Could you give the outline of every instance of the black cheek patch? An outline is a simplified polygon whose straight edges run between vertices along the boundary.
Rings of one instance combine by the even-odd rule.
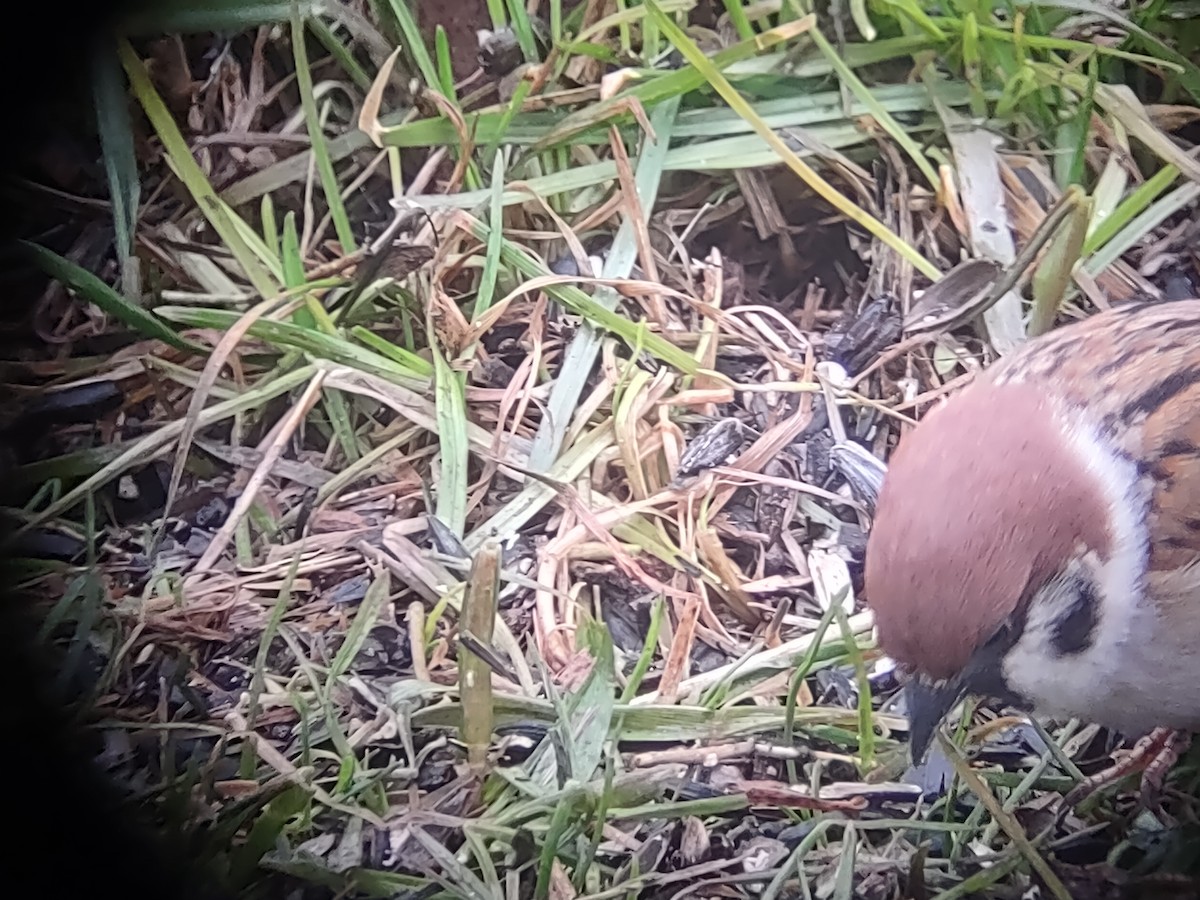
[[[1050,639],[1052,648],[1060,655],[1064,656],[1077,654],[1086,650],[1091,646],[1098,623],[1099,607],[1094,587],[1090,580],[1082,579],[1075,583],[1075,596],[1070,606],[1054,624]]]

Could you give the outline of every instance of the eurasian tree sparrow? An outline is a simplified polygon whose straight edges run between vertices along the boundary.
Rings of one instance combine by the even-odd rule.
[[[992,697],[1050,718],[1078,717],[1134,736],[1153,730],[1156,739],[1200,729],[1200,300],[1137,305],[1103,312],[1030,341],[983,372],[972,384],[928,415],[900,442],[888,466],[868,543],[865,567],[865,600],[874,610],[880,648],[907,671],[913,760],[922,759],[938,723],[966,693]]]

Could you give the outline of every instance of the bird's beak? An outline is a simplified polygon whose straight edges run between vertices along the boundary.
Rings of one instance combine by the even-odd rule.
[[[936,685],[914,677],[905,687],[908,700],[911,760],[914,765],[919,765],[925,758],[935,730],[943,719],[963,694],[963,688],[955,681],[944,682]]]

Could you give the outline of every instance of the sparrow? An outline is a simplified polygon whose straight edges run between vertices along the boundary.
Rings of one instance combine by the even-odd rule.
[[[1200,726],[1200,299],[1131,305],[1104,311],[1030,340],[980,373],[971,384],[930,412],[897,444],[881,488],[866,551],[863,594],[874,615],[879,648],[896,662],[907,684],[912,759],[923,760],[937,725],[968,693],[1051,719],[1080,718],[1132,737],[1149,734],[1138,747],[1142,762],[1155,746],[1177,752]]]

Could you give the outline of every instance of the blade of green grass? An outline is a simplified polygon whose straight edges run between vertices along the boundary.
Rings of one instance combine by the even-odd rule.
[[[260,25],[287,21],[297,8],[302,15],[314,15],[323,7],[321,0],[287,0],[283,2],[267,0],[188,0],[184,3],[141,4],[138,12],[123,19],[117,31],[124,35],[137,36],[172,34],[214,33],[223,34],[238,33]]]
[[[118,455],[70,491],[29,518],[25,523],[10,534],[10,540],[70,509],[85,496],[118,477],[128,468],[136,464],[145,463],[161,455],[183,431],[186,423],[184,419],[177,419],[123,448]],[[301,367],[255,386],[236,398],[216,404],[201,411],[196,428],[207,427],[245,410],[256,408],[310,379],[316,370],[313,365]]]
[[[1031,276],[1031,287],[1033,305],[1028,326],[1029,337],[1035,337],[1050,330],[1070,286],[1075,268],[1080,259],[1088,222],[1092,212],[1092,202],[1077,185],[1071,185],[1063,197],[1074,203],[1074,207],[1065,222],[1059,227]]]
[[[436,66],[425,45],[418,25],[407,3],[402,0],[374,0],[373,4],[376,8],[385,7],[390,11],[400,29],[404,44],[406,54],[416,65],[417,70],[428,87],[436,89],[439,83]]]
[[[430,349],[434,362],[434,380],[436,415],[438,424],[438,453],[440,464],[436,501],[436,516],[460,539],[464,535],[467,507],[469,445],[466,430],[467,415],[465,389],[465,373],[456,370],[448,363],[436,341],[430,341]]]
[[[806,163],[768,126],[757,116],[752,107],[733,87],[713,63],[672,19],[665,15],[654,0],[645,0],[646,7],[656,19],[662,32],[733,109],[754,126],[755,131],[804,182],[838,211],[867,231],[910,263],[920,272],[935,281],[941,277],[940,270],[885,225],[867,213],[831,185]]]
[[[562,284],[550,284],[544,289],[571,312],[618,336],[632,348],[644,350],[686,374],[695,374],[699,367],[691,356],[658,334],[645,332],[644,323],[635,323],[615,312],[574,286]],[[501,260],[528,278],[533,278],[551,275],[544,265],[518,246],[504,239],[501,245]],[[469,231],[478,239],[486,243],[492,230],[484,223],[464,214],[463,220]]]
[[[1013,842],[1022,855],[1042,879],[1052,896],[1059,900],[1071,900],[1071,894],[1034,846],[1016,818],[1005,810],[987,785],[964,759],[956,747],[942,734],[938,733],[937,738],[956,773],[969,787]]]
[[[947,42],[949,37],[932,18],[927,15],[917,0],[880,0],[881,7],[887,9],[893,13],[907,17],[909,21],[928,37],[940,44]]]
[[[441,92],[448,97],[455,96],[451,51],[447,34],[443,25],[439,23],[436,27],[435,34],[435,59],[438,76],[438,82]]]
[[[339,336],[303,327],[295,323],[260,319],[250,327],[249,334],[280,347],[288,347],[304,351],[329,360],[391,378],[398,378],[409,387],[420,390],[428,385],[428,379],[399,362],[354,344]],[[227,330],[242,317],[239,313],[225,310],[167,306],[158,310],[163,317],[194,327]]]
[[[493,33],[502,29],[507,25],[507,14],[504,0],[486,0],[486,4],[489,14],[490,23]]]
[[[306,282],[299,235],[296,223],[296,213],[290,209],[285,215],[280,254],[284,286],[290,291],[301,287]],[[306,304],[293,312],[293,320],[298,326],[308,329],[313,329],[317,323],[311,311]]]
[[[779,155],[755,134],[687,144],[669,149],[663,164],[663,171],[723,171],[773,167],[779,164]],[[617,175],[615,162],[607,161],[575,166],[524,180],[525,190],[505,190],[501,199],[505,206],[528,202],[530,191],[549,199],[562,195],[571,195],[614,180]],[[431,208],[471,209],[490,201],[490,189],[452,194],[425,194],[412,197],[414,201]],[[848,124],[808,129],[808,134],[818,143],[834,149],[861,145],[864,135],[858,127]],[[924,117],[907,129],[912,133],[927,132],[939,129],[941,124],[931,117]],[[810,150],[803,150],[802,156],[816,155]]]
[[[534,900],[546,900],[549,896],[554,862],[558,855],[560,847],[569,846],[571,842],[570,837],[573,824],[579,813],[571,803],[559,803],[554,809],[547,827],[546,835],[539,852],[539,861],[533,895]]]
[[[554,384],[547,402],[547,412],[535,435],[529,465],[534,471],[546,471],[558,455],[572,416],[599,352],[603,333],[595,327],[599,322],[586,321],[573,337],[564,355],[559,377]],[[662,175],[663,161],[670,144],[673,124],[678,107],[678,100],[669,100],[655,108],[650,122],[658,139],[653,143],[646,137],[636,165],[635,180],[639,203],[644,216],[649,217],[654,207]],[[603,266],[602,276],[608,278],[627,277],[637,257],[637,230],[644,223],[636,223],[626,216],[621,223]],[[620,296],[611,287],[597,286],[592,303],[608,312],[615,310]]]
[[[535,479],[529,479],[517,495],[465,537],[463,543],[469,552],[475,552],[489,536],[493,536],[502,541],[507,540],[519,533],[520,528],[557,496],[553,486]],[[574,441],[544,475],[562,484],[572,483],[589,467],[600,454],[615,443],[611,420]]]
[[[859,717],[858,725],[859,757],[860,770],[865,777],[875,766],[875,750],[876,738],[874,728],[871,687],[863,655],[851,631],[846,613],[842,605],[842,601],[839,597],[834,599],[832,607],[835,611],[848,657],[855,670],[855,682],[858,693],[857,709]]]
[[[278,288],[277,282],[261,265],[255,252],[244,239],[242,231],[235,225],[233,212],[220,201],[208,180],[194,159],[185,139],[148,76],[144,65],[127,41],[121,39],[118,46],[119,55],[134,92],[162,143],[170,164],[224,244],[233,255],[255,289],[264,299],[274,296]]]
[[[328,150],[313,92],[312,74],[309,66],[305,38],[306,31],[304,20],[297,14],[293,15],[291,22],[293,57],[304,117],[323,190],[343,254],[353,253],[357,248],[355,237],[341,196],[341,192]]]
[[[261,197],[260,210],[264,243],[269,251],[275,258],[279,258],[281,253],[280,242],[274,204],[269,193]]]
[[[331,664],[326,682],[328,686],[348,672],[365,643],[391,593],[390,576],[386,568],[381,568],[373,577],[360,606],[345,634],[343,641]]]
[[[260,638],[250,683],[247,690],[246,717],[248,731],[256,726],[260,709],[259,700],[266,687],[266,676],[269,650],[277,634],[284,615],[292,602],[294,581],[298,571],[302,555],[299,549],[294,555],[280,587]],[[254,742],[244,742],[239,767],[242,778],[253,778],[258,759]]]
[[[306,19],[307,25],[313,34],[330,53],[359,89],[365,93],[371,87],[372,79],[354,57],[351,51],[342,43],[325,22],[315,15],[308,15]]]
[[[116,249],[122,276],[122,287],[124,296],[135,303],[140,294],[137,263],[133,246],[141,187],[133,141],[133,130],[129,114],[123,75],[113,42],[107,38],[97,45],[92,57],[93,89],[97,125],[113,214]]]
[[[363,326],[355,326],[350,329],[350,334],[379,353],[409,369],[421,377],[432,377],[434,373],[434,368],[428,361],[405,348],[399,346],[381,337]]]
[[[27,252],[42,271],[69,288],[77,292],[87,301],[93,303],[108,314],[147,337],[160,340],[177,349],[203,354],[208,352],[206,348],[185,339],[155,315],[128,300],[95,275],[63,257],[37,244],[21,241],[19,245]]]
[[[500,262],[501,244],[503,233],[503,190],[505,182],[506,156],[504,151],[499,149],[495,152],[492,170],[491,200],[488,221],[492,228],[486,248],[485,258],[476,299],[472,312],[472,322],[477,321],[492,305]]]
[[[1085,242],[1082,255],[1088,257],[1106,245],[1110,240],[1136,217],[1145,211],[1179,176],[1179,170],[1173,166],[1168,164],[1161,168],[1125,197],[1110,214],[1098,223]]]
[[[339,391],[327,388],[322,395],[322,403],[326,410],[334,434],[349,464],[358,460],[362,454],[355,434],[350,407],[344,395]]]
[[[908,132],[875,97],[872,92],[840,57],[818,28],[813,28],[808,35],[828,60],[838,76],[869,111],[893,140],[902,147],[920,170],[931,187],[936,191],[940,185],[938,174],[926,155]]]
[[[755,101],[753,108],[760,118],[773,129],[847,123],[847,114],[853,119],[871,111],[861,101],[845,110],[838,91],[821,92]],[[499,110],[468,113],[463,117],[480,142],[494,145],[502,139],[507,143],[531,147],[541,141],[559,120],[554,114],[540,112],[520,113],[505,121],[512,106]],[[677,137],[712,139],[754,133],[752,124],[724,105],[705,105],[684,110],[678,114],[675,132]],[[426,118],[388,128],[385,144],[403,148],[436,146],[458,139],[454,127],[443,119]],[[926,90],[915,84],[881,85],[872,91],[873,100],[891,115],[933,110]],[[608,122],[601,121],[578,134],[572,143],[602,144],[608,140]],[[957,106],[965,106],[969,99],[965,86],[949,82],[944,87],[944,101]],[[675,147],[673,153],[687,148]]]
[[[222,191],[222,196],[229,205],[236,207],[257,199],[263,195],[304,179],[311,164],[311,153],[305,150],[240,180]],[[908,37],[894,41],[879,41],[872,45],[848,45],[843,58],[853,68],[904,57],[928,48],[926,39]],[[742,68],[736,78],[749,78],[773,73],[787,61],[781,53],[748,58],[728,68],[729,78],[735,78],[735,70]],[[359,129],[328,140],[330,157],[336,162],[372,145],[372,138]],[[484,144],[498,139],[500,122],[507,108],[492,108],[492,112],[479,112],[480,119],[466,118],[475,138]],[[797,93],[803,93],[806,78],[829,76],[829,64],[822,58],[814,62],[802,62],[793,69]],[[399,127],[412,116],[409,109],[386,114],[380,119],[386,130]],[[523,113],[506,134],[506,140],[519,141],[519,129],[528,117],[554,118],[554,113]],[[455,139],[453,135],[447,139],[432,137],[421,146],[437,146]],[[603,128],[591,128],[596,144],[607,139]],[[630,93],[642,100],[638,90],[649,85],[635,86]],[[704,110],[704,114],[719,115],[723,110]],[[537,132],[528,142],[540,139],[545,132]],[[702,79],[690,89],[703,85]],[[438,121],[430,118],[421,123]],[[860,131],[857,143],[863,138]],[[674,91],[677,96],[685,91]],[[882,88],[875,93],[882,95]]]
[[[602,761],[615,707],[615,671],[612,639],[607,627],[587,616],[579,625],[576,638],[577,646],[587,650],[593,661],[592,667],[583,685],[565,700],[571,717],[566,724],[572,728],[571,753],[572,777],[582,780],[591,779]]]
[[[1186,209],[1200,197],[1200,183],[1189,181],[1157,200],[1131,219],[1128,223],[1100,248],[1093,253],[1083,267],[1086,272],[1095,277],[1127,251],[1143,240],[1146,235],[1169,217]]]
[[[524,0],[506,0],[510,25],[516,36],[526,62],[536,62],[538,58],[538,51],[531,23]]]

